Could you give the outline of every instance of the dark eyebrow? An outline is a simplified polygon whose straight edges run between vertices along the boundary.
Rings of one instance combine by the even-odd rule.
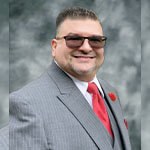
[[[65,36],[77,36],[84,37],[86,37],[80,34],[76,33],[70,33],[72,32],[69,33]],[[95,34],[88,36],[86,36],[87,37],[102,37],[104,35],[100,35]]]
[[[71,33],[67,34],[67,36],[82,36],[82,35],[75,33]]]

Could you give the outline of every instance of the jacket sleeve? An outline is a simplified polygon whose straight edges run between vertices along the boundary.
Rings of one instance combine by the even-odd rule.
[[[9,150],[9,131],[8,133],[9,130],[8,125],[0,129],[0,150]]]
[[[10,113],[9,132],[10,142],[9,140],[10,150],[48,150],[47,140],[45,134],[42,118],[40,116],[37,112],[39,110],[34,110],[31,104],[30,104],[23,98],[22,97],[15,94],[11,94],[10,97],[10,102],[9,107]]]

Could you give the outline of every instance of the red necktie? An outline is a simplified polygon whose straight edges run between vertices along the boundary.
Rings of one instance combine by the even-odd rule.
[[[113,137],[113,133],[111,127],[110,121],[108,115],[104,101],[101,95],[100,94],[98,89],[95,83],[90,83],[89,82],[87,91],[91,94],[92,94],[92,101],[93,109],[95,113],[103,124],[104,126],[112,137]]]

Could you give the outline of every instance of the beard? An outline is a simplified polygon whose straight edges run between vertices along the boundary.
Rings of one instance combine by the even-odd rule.
[[[85,69],[77,67],[78,66],[72,65],[71,64],[72,72],[74,72],[79,75],[89,75],[94,73],[95,72],[96,74],[96,69],[97,71],[99,67],[95,66],[91,67],[88,69],[87,70],[85,65]]]

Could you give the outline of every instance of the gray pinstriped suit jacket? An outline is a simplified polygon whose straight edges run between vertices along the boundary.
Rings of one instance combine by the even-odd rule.
[[[121,150],[117,147],[113,147],[104,128],[98,119],[93,112],[91,108],[88,103],[70,78],[53,62],[46,72],[40,77],[26,86],[10,95],[10,150],[76,150]],[[125,127],[124,120],[121,109],[119,99],[113,102],[107,95],[110,92],[117,92],[112,87],[102,80],[100,80],[103,89],[113,114],[114,118],[116,122],[122,143],[122,150],[131,150],[127,128]],[[116,139],[113,141],[117,141]]]
[[[0,129],[0,150],[9,150],[9,130],[8,126],[6,126]]]

